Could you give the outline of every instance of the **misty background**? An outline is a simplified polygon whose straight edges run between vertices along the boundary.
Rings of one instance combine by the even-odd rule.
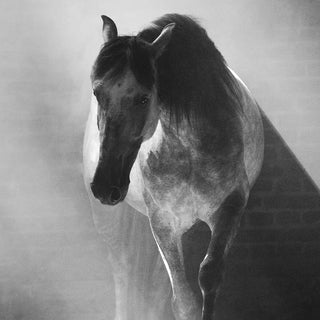
[[[320,1],[281,0],[199,1],[160,1],[54,0],[0,0],[0,169],[0,319],[92,319],[107,319],[113,306],[111,276],[104,246],[94,229],[89,204],[82,180],[82,141],[86,119],[89,109],[91,90],[89,76],[91,67],[101,44],[101,13],[110,16],[116,23],[120,34],[134,34],[154,19],[168,12],[191,14],[199,20],[231,66],[248,86],[265,112],[316,184],[320,186],[320,110]]]

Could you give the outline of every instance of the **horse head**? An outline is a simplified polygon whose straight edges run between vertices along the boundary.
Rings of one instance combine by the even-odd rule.
[[[130,172],[142,143],[153,135],[158,122],[160,110],[157,96],[155,62],[165,49],[170,39],[174,24],[167,25],[153,42],[149,43],[137,37],[119,36],[114,22],[106,16],[102,16],[103,22],[103,34],[104,43],[93,67],[91,76],[93,91],[98,103],[97,118],[100,146],[99,159],[91,186],[92,191],[95,197],[105,204],[114,205],[123,200],[126,196],[130,181]]]

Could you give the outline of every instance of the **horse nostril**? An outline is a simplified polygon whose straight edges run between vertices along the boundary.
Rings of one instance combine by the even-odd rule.
[[[116,204],[120,200],[122,195],[121,196],[121,192],[120,188],[114,186],[112,187],[111,188],[110,199],[112,204]]]

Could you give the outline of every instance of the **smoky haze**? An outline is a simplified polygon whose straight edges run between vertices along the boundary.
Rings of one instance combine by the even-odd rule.
[[[320,81],[320,2],[291,0],[275,1],[250,0],[232,1],[110,1],[12,0],[0,2],[0,55],[0,109],[1,160],[0,165],[0,319],[91,319],[112,319],[114,305],[112,281],[104,247],[93,226],[89,205],[82,181],[81,146],[91,93],[89,77],[91,66],[101,44],[101,13],[112,17],[117,24],[120,34],[133,34],[158,16],[170,12],[186,13],[198,17],[230,65],[247,84],[263,109],[317,185],[320,185],[320,170],[318,164],[320,157],[320,127],[319,123]]]

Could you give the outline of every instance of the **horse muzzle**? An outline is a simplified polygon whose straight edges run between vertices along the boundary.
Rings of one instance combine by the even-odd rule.
[[[138,142],[130,146],[130,150],[127,151],[124,156],[109,156],[109,154],[118,154],[111,148],[106,152],[102,152],[91,185],[91,189],[93,194],[102,204],[115,205],[124,200],[128,192],[130,181],[129,177],[132,166],[136,158],[141,143],[140,139]]]
[[[109,171],[107,166],[106,168],[103,164],[99,163],[97,167],[96,171],[91,184],[91,190],[95,198],[99,200],[103,204],[111,205],[115,205],[124,200],[125,196],[126,197],[129,185],[129,175],[122,171],[117,168],[117,166],[110,166],[114,169]]]
[[[106,189],[106,188],[96,183],[92,182],[91,185],[91,189],[94,196],[97,199],[103,204],[110,205],[115,205],[124,200],[125,197],[127,193],[127,188],[124,189],[116,186],[112,186]]]

